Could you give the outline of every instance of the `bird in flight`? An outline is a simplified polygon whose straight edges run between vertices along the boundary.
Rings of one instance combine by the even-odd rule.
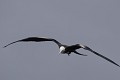
[[[82,54],[80,53],[76,51],[76,50],[81,48],[85,50],[87,50],[99,56],[100,57],[101,57],[110,62],[114,64],[115,65],[120,67],[120,65],[119,65],[110,59],[96,52],[87,46],[85,45],[78,44],[67,46],[69,45],[65,45],[56,40],[57,39],[43,37],[29,37],[27,38],[15,41],[3,47],[4,48],[12,44],[19,42],[40,42],[47,41],[51,41],[57,44],[60,50],[61,55],[62,54],[66,54],[70,55],[72,52],[79,55],[84,56],[88,56],[84,54]]]

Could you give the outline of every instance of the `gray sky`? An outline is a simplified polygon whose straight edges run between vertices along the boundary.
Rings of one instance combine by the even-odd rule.
[[[81,56],[75,54],[71,54],[70,56],[59,54],[59,50],[57,46],[53,42],[37,43],[17,43],[8,47],[3,49],[2,47],[7,44],[13,41],[31,36],[44,37],[49,37],[54,38],[61,42],[69,45],[79,43],[84,44],[90,46],[94,50],[111,59],[120,65],[120,53],[119,49],[120,41],[120,1],[118,0],[0,0],[0,35],[1,37],[0,42],[1,46],[0,51],[0,80],[81,80],[120,80],[120,68],[99,57],[95,55],[90,52],[82,50],[77,50],[80,52],[88,55],[87,57]]]

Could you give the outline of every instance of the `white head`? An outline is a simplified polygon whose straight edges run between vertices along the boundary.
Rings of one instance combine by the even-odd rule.
[[[65,49],[65,47],[63,46],[60,47],[60,52],[58,53],[64,53]]]

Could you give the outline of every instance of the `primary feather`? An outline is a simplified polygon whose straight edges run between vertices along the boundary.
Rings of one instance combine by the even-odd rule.
[[[82,45],[83,49],[90,51],[95,54],[99,56],[112,63],[120,67],[120,65],[119,65],[110,59],[96,52],[87,46],[83,46]]]

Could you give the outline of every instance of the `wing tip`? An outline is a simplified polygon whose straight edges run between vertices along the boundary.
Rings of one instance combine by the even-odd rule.
[[[8,46],[3,46],[3,48],[6,48]]]
[[[22,40],[19,40],[8,44],[2,47],[4,48],[8,47],[8,46],[17,42],[20,42]]]

